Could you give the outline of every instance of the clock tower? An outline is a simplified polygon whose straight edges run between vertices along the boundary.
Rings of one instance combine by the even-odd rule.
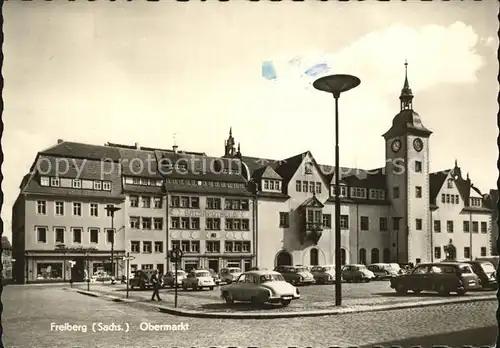
[[[432,132],[424,127],[419,114],[413,110],[413,95],[409,85],[407,69],[409,63],[405,62],[405,77],[404,84],[400,97],[400,111],[393,119],[392,126],[383,136],[385,140],[386,162],[385,168],[386,174],[387,193],[391,204],[391,214],[392,220],[389,226],[392,262],[430,262],[432,255],[431,245],[432,229],[430,218],[429,195],[429,138]]]

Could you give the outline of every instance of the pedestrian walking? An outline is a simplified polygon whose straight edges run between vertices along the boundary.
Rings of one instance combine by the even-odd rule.
[[[161,286],[161,281],[158,275],[158,271],[156,270],[155,269],[150,279],[153,289],[153,294],[151,300],[151,301],[155,301],[155,296],[159,302],[161,299],[159,295],[159,290]]]

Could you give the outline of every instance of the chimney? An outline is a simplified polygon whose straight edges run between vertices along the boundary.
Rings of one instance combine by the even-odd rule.
[[[174,153],[177,153],[178,151],[178,146],[177,145],[173,145],[173,149]]]
[[[58,139],[57,142],[57,144],[60,144],[64,142],[64,140],[62,139]]]
[[[140,144],[136,142],[135,144],[135,148],[138,150],[142,149],[140,148]]]

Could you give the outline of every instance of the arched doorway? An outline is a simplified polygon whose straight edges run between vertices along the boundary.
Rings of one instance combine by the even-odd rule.
[[[383,262],[386,263],[390,263],[391,255],[390,250],[387,248],[386,247],[383,251]]]
[[[379,249],[375,248],[373,248],[371,252],[371,263],[379,263]]]
[[[319,265],[319,260],[318,249],[314,248],[313,247],[310,251],[310,265],[313,266]]]
[[[293,265],[292,264],[292,259],[291,254],[285,251],[280,251],[277,256],[276,260],[277,266]]]
[[[346,263],[346,251],[343,247],[341,250],[341,265],[345,265]]]
[[[359,251],[359,263],[362,264],[366,264],[366,249],[362,248]]]

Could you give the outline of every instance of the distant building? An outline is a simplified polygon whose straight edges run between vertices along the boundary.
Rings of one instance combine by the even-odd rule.
[[[491,219],[490,223],[491,229],[491,255],[499,255],[496,243],[499,236],[499,230],[498,221],[499,215],[498,210],[497,203],[499,199],[499,194],[498,190],[490,190],[489,194],[486,195],[486,199],[487,205],[492,211]]]

